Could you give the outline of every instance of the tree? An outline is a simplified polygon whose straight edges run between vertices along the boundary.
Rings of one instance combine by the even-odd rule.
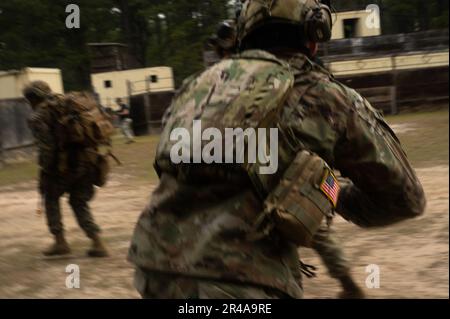
[[[149,22],[150,37],[147,52],[148,61],[150,66],[165,65],[173,67],[178,85],[182,79],[204,68],[202,54],[207,37],[211,35],[215,30],[219,22],[228,17],[227,2],[223,0],[205,0],[201,1],[183,0],[175,1],[156,1],[146,8],[145,13]]]
[[[57,0],[9,0],[0,2],[0,69],[18,69],[28,66],[62,68],[65,90],[90,89],[89,55],[86,44],[90,42],[121,42],[127,44],[131,53],[142,66],[157,66],[164,65],[173,67],[177,85],[186,77],[204,68],[202,57],[205,41],[215,31],[220,20],[233,17],[233,0]],[[448,0],[337,0],[331,2],[339,10],[361,10],[373,2],[381,6],[383,33],[411,32],[433,28],[448,28]],[[65,7],[71,3],[77,4],[81,11],[81,29],[67,29],[65,25]]]
[[[0,3],[0,8],[2,12],[0,16],[0,37],[2,44],[0,48],[0,69],[19,69],[25,67],[45,67],[62,69],[65,89],[70,90],[90,89],[89,66],[89,57],[86,45],[89,42],[97,42],[117,40],[118,32],[114,18],[110,10],[113,6],[111,1],[107,0],[92,1],[86,0],[76,1],[81,10],[81,24],[80,29],[66,29],[65,21],[67,14],[65,10],[66,6],[74,1],[51,1],[11,0]]]
[[[116,0],[115,2],[120,10],[121,11],[120,18],[123,42],[127,44],[129,49],[129,52],[141,66],[145,66],[147,61],[146,56],[146,50],[148,43],[149,32],[148,21],[144,13],[145,9],[148,4],[148,1],[138,0]]]

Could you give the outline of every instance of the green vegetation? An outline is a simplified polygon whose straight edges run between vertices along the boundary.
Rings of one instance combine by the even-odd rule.
[[[404,132],[398,134],[409,157],[415,167],[425,167],[443,165],[448,165],[449,161],[449,113],[447,109],[433,112],[406,114],[387,117],[388,122],[392,125],[399,125]],[[118,166],[112,161],[113,173],[126,177],[132,183],[146,182],[157,183],[157,177],[153,167],[153,162],[159,138],[157,135],[140,137],[136,138],[136,143],[132,144],[125,144],[123,136],[117,135],[114,139],[114,153],[122,162],[124,166]],[[21,182],[29,182],[37,177],[37,169],[36,164],[29,162],[15,164],[11,164],[0,170],[0,186],[4,186],[14,184]]]
[[[157,66],[164,65],[173,67],[178,84],[187,76],[203,68],[202,52],[206,38],[214,32],[219,22],[228,17],[227,0],[179,0],[175,1],[157,0],[62,0],[58,1],[48,0],[9,0],[0,2],[0,70],[19,69],[26,67],[46,67],[62,69],[65,91],[90,89],[90,61],[87,43],[110,42],[120,42],[128,45],[131,55],[143,66]],[[80,29],[67,29],[65,23],[67,15],[65,11],[67,4],[77,4],[80,9]]]
[[[424,167],[442,165],[449,165],[449,111],[447,109],[438,111],[426,113],[419,113],[405,114],[397,116],[392,116],[387,118],[390,125],[404,125],[405,132],[397,134],[402,143],[408,156],[415,167]]]
[[[119,166],[111,159],[112,173],[125,176],[135,182],[145,181],[156,182],[157,176],[153,168],[153,162],[159,137],[155,135],[151,136],[136,137],[136,143],[132,144],[125,144],[125,140],[120,135],[116,135],[113,140],[113,154],[121,161],[123,165]],[[38,177],[38,168],[35,162],[31,160],[12,164],[7,164],[4,168],[0,168],[0,187],[23,182],[29,182]]]
[[[33,179],[37,179],[38,169],[37,165],[34,162],[29,161],[15,164],[8,164],[4,167],[0,169],[0,187],[15,184],[22,182],[28,182]]]
[[[154,66],[165,65],[173,68],[178,86],[184,78],[204,68],[202,54],[206,38],[213,33],[221,20],[233,17],[233,0],[179,0],[175,1],[159,0],[58,0],[9,0],[0,2],[0,70],[17,69],[25,67],[49,67],[62,69],[65,90],[90,89],[89,53],[86,44],[92,42],[119,42],[127,44],[133,57],[144,66]],[[449,1],[443,0],[332,0],[332,5],[341,10],[363,9],[368,4],[377,3],[381,9],[383,33],[409,32],[448,27],[448,15]],[[77,4],[81,12],[81,29],[67,29],[64,23],[68,14],[65,10],[66,6],[72,3]]]
[[[114,173],[128,175],[133,179],[140,181],[146,181],[157,182],[157,175],[153,168],[153,163],[159,138],[158,134],[150,136],[136,137],[136,143],[130,144],[125,144],[125,140],[121,136],[117,136],[114,140],[114,147],[113,152],[118,158],[122,162],[122,166],[118,166],[114,161],[111,161]]]

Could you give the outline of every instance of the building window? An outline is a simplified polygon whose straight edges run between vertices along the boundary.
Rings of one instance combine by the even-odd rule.
[[[108,80],[107,80],[105,81],[104,82],[104,87],[107,88],[112,88],[112,81]]]
[[[359,19],[358,18],[355,18],[351,19],[347,19],[343,20],[344,28],[344,37],[347,38],[354,38],[360,36],[357,34],[358,29]]]
[[[150,82],[153,83],[157,83],[158,81],[158,76],[156,75],[151,75],[150,78]]]

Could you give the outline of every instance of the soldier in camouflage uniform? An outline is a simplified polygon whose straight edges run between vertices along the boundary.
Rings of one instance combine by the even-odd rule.
[[[312,247],[319,255],[331,277],[338,280],[344,290],[340,294],[340,298],[363,298],[364,294],[361,288],[357,284],[351,275],[351,271],[349,263],[345,256],[342,248],[334,236],[330,226],[324,223],[317,232],[313,240]],[[221,59],[229,58],[236,50],[236,24],[230,20],[226,20],[220,24],[216,34],[210,40],[210,46],[211,44]],[[323,63],[315,56],[315,52],[311,52],[311,56],[314,58],[314,62],[323,67]],[[314,277],[316,274],[310,273],[309,275]],[[305,269],[307,274],[309,269]],[[310,267],[309,270],[316,268]]]
[[[346,219],[361,227],[383,227],[422,214],[426,205],[423,189],[398,140],[379,112],[355,91],[336,81],[330,73],[311,60],[318,42],[329,40],[331,33],[331,13],[314,0],[246,0],[239,21],[238,35],[242,53],[213,66],[182,87],[166,114],[165,125],[154,162],[160,181],[149,204],[138,220],[129,250],[129,259],[136,267],[135,286],[144,298],[302,298],[303,294],[298,245],[307,246],[309,237],[317,224],[315,212],[319,211],[329,218],[333,208]],[[177,144],[170,136],[178,128],[194,134],[194,120],[202,120],[202,128],[215,128],[222,132],[227,128],[278,128],[278,168],[274,174],[265,175],[254,168],[261,164],[218,162],[211,164],[195,160],[199,150],[194,146],[183,144],[191,161],[175,162],[172,151]],[[336,170],[351,181],[340,186],[330,169]],[[289,228],[306,217],[310,219],[298,227]],[[333,193],[323,187],[332,187]]]
[[[57,103],[48,84],[42,81],[33,81],[23,89],[23,94],[32,106],[33,112],[29,120],[29,126],[35,138],[39,154],[38,161],[40,168],[39,189],[44,202],[45,209],[49,230],[55,238],[55,242],[47,250],[43,251],[44,255],[49,256],[70,254],[71,250],[65,238],[60,207],[60,199],[65,193],[69,193],[69,203],[75,214],[78,223],[92,242],[92,246],[88,251],[88,256],[95,257],[105,257],[109,254],[99,235],[100,229],[93,219],[88,203],[94,197],[94,187],[92,178],[94,169],[85,152],[86,150],[75,147],[62,150],[60,146],[59,136],[55,132],[56,123],[57,119],[53,108],[53,103]]]

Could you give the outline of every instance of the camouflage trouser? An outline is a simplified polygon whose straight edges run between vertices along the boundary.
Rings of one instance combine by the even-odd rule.
[[[130,141],[134,139],[134,136],[133,131],[131,126],[133,122],[133,120],[129,118],[125,118],[127,119],[123,119],[121,125],[121,129],[123,134],[127,140],[128,141]]]
[[[256,286],[232,283],[198,278],[166,273],[146,271],[137,267],[135,272],[134,283],[135,287],[144,299],[281,299],[290,297],[278,290]]]
[[[333,236],[332,232],[327,225],[323,225],[318,231],[314,237],[312,247],[319,255],[325,265],[326,266],[331,277],[337,279],[341,278],[350,274],[350,268],[347,260],[345,259],[343,251],[339,244]]]
[[[45,174],[41,174],[40,188],[44,198],[47,222],[50,232],[54,235],[62,234],[64,230],[60,206],[60,199],[64,193],[69,193],[69,203],[74,212],[78,223],[89,238],[91,238],[101,230],[95,222],[91,213],[88,203],[93,197],[94,193],[94,187],[89,177],[79,178],[72,182],[68,182],[60,178],[49,176]]]

